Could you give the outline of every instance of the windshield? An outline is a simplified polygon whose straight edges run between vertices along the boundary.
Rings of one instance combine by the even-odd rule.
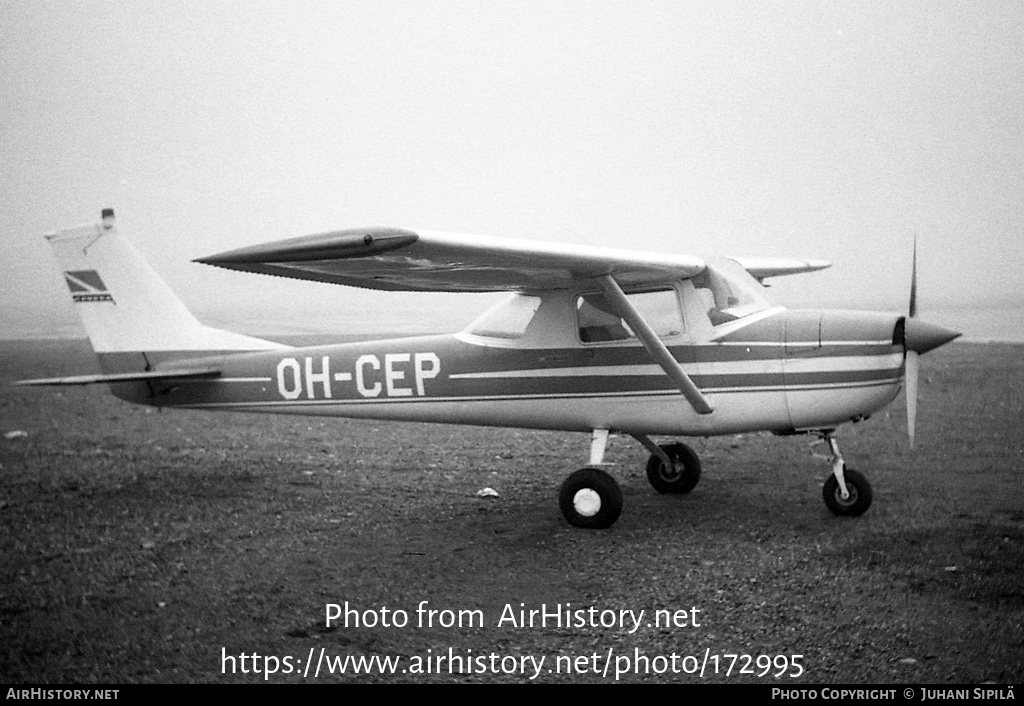
[[[706,270],[690,280],[706,306],[708,316],[714,326],[726,323],[765,309],[771,306],[763,292],[763,287],[741,266],[733,260],[725,258],[715,258],[707,261]]]

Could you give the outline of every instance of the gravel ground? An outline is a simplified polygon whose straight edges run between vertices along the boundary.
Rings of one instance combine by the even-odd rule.
[[[1024,678],[1024,350],[1017,346],[953,343],[925,360],[916,451],[907,449],[902,403],[839,433],[848,462],[871,478],[876,493],[873,508],[858,520],[833,517],[823,506],[820,488],[829,466],[812,456],[808,438],[756,434],[689,440],[703,460],[704,478],[690,496],[659,496],[645,481],[646,453],[629,438],[614,438],[607,455],[626,499],[623,515],[610,531],[582,531],[567,526],[557,507],[557,488],[567,474],[585,464],[590,440],[575,434],[145,409],[121,403],[101,388],[10,388],[6,382],[23,377],[87,372],[92,364],[84,342],[4,342],[0,355],[0,681],[9,682],[487,682],[592,682],[915,683],[1021,682]],[[344,657],[399,658],[393,674],[377,665],[369,674],[338,673]],[[518,614],[576,611],[569,622],[521,625]],[[329,604],[348,604],[351,619],[325,624]],[[277,658],[278,673],[266,677],[264,658]],[[483,487],[496,489],[498,497],[477,497]]]

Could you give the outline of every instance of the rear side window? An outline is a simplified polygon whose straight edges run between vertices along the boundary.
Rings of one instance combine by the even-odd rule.
[[[541,298],[536,296],[517,294],[493,308],[470,326],[468,332],[478,336],[511,340],[523,336],[537,311],[541,302]]]

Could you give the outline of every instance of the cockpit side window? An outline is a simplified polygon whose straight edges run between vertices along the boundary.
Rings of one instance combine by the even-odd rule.
[[[632,333],[621,318],[616,315],[602,293],[592,293],[577,298],[577,317],[580,340],[586,343],[626,340],[631,337]]]
[[[593,343],[614,341],[635,340],[636,335],[624,320],[616,314],[603,293],[596,292],[576,297],[576,307],[579,339],[585,343]],[[670,338],[681,334],[684,329],[678,300],[675,290],[667,289],[645,292],[627,294],[628,299],[660,338]]]

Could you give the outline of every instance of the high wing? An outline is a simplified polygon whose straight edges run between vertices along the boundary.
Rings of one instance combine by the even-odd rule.
[[[769,277],[790,275],[821,270],[831,266],[831,262],[824,260],[803,259],[775,257],[731,257],[743,267],[755,278],[760,282]]]
[[[612,276],[623,288],[652,285],[697,275],[706,267],[703,259],[691,256],[650,253],[608,248],[392,228],[377,227],[342,230],[273,242],[204,257],[196,261],[225,268],[381,290],[408,291],[484,292],[563,289],[582,279]]]
[[[379,227],[334,231],[235,250],[199,259],[201,263],[232,269],[382,290],[411,291],[482,292],[565,289],[582,280],[599,280],[615,312],[629,323],[652,358],[662,367],[694,409],[701,414],[713,413],[712,405],[625,296],[623,289],[657,285],[695,276],[705,270],[705,260],[694,256],[647,253],[590,246],[575,246],[489,237]],[[750,258],[747,265],[736,259],[757,278],[822,269],[828,262]]]

